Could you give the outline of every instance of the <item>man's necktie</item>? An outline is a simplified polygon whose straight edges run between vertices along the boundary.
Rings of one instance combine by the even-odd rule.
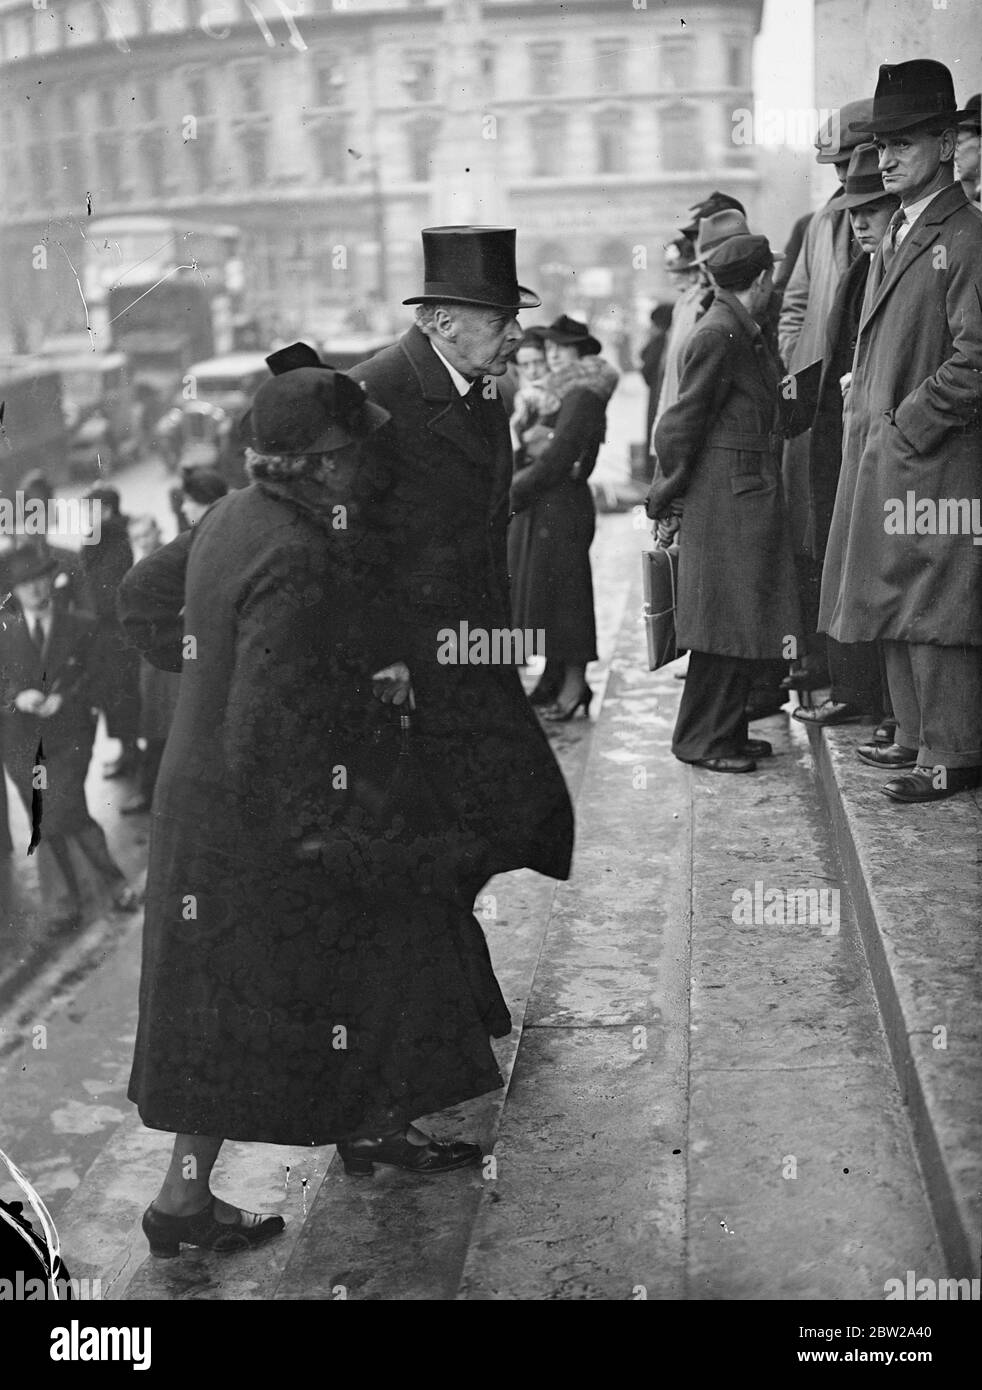
[[[32,640],[39,653],[43,654],[45,642],[44,630],[41,620],[37,619],[34,625],[32,633]]]
[[[887,272],[898,249],[897,236],[900,229],[906,222],[906,214],[902,207],[897,209],[892,217],[883,241],[883,259],[884,273]]]

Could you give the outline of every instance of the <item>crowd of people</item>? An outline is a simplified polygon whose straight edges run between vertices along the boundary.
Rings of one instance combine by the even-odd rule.
[[[124,519],[112,489],[100,489],[102,539],[69,557],[40,539],[6,555],[4,590],[13,594],[0,640],[7,764],[40,842],[68,880],[73,839],[104,878],[119,908],[135,905],[83,795],[97,709],[122,751],[106,775],[139,775],[133,811],[152,810],[138,1032],[129,1093],[146,1125],[175,1134],[170,1163],[142,1221],[152,1253],[171,1258],[185,1245],[232,1252],[269,1240],[284,1222],[217,1199],[209,1179],[224,1140],[337,1146],[347,1175],[368,1176],[379,1163],[430,1176],[481,1163],[481,1143],[429,1136],[414,1121],[502,1085],[491,1042],[512,1028],[473,903],[492,875],[522,868],[564,880],[573,856],[573,806],[543,725],[590,711],[587,665],[597,657],[590,550],[595,521],[589,485],[618,376],[586,325],[567,316],[524,330],[516,315],[541,303],[517,278],[514,229],[442,226],[423,230],[424,288],[405,300],[416,320],[398,341],[344,375],[301,342],[277,352],[240,428],[251,484],[228,493],[210,476],[186,479],[180,506],[187,525],[166,545],[149,518]],[[971,536],[900,534],[883,526],[884,505],[913,487],[925,498],[973,496],[980,454],[982,215],[954,178],[953,159],[978,171],[978,99],[959,109],[947,68],[923,61],[881,67],[874,97],[847,104],[819,134],[818,161],[834,165],[841,187],[777,258],[734,197],[713,192],[668,251],[680,294],[645,357],[655,469],[647,506],[661,546],[678,547],[677,639],[690,655],[672,748],[679,759],[714,772],[751,772],[771,748],[748,725],[797,690],[832,683],[829,699],[794,712],[820,726],[873,715],[880,727],[859,756],[893,774],[884,789],[899,801],[932,801],[977,783],[982,762],[982,553]],[[527,695],[516,658],[445,660],[447,631],[544,633],[546,665]]]
[[[817,132],[817,161],[834,167],[840,186],[818,213],[798,223],[783,257],[750,229],[739,201],[718,191],[692,210],[694,221],[668,249],[667,267],[681,285],[669,328],[655,337],[651,375],[653,479],[647,505],[659,546],[678,549],[677,640],[690,657],[673,745],[677,758],[719,773],[749,773],[772,750],[765,740],[749,738],[749,722],[780,707],[790,690],[803,692],[793,717],[819,727],[869,720],[876,729],[855,751],[864,762],[891,774],[881,789],[898,803],[934,802],[978,785],[982,771],[982,553],[975,523],[982,444],[982,217],[979,206],[979,96],[958,107],[949,69],[929,59],[881,66],[874,96],[847,103]],[[815,690],[830,692],[816,707],[810,695]]]

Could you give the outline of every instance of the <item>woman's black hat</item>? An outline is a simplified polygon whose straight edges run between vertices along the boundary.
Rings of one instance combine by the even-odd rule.
[[[240,440],[259,453],[292,457],[329,452],[366,438],[390,419],[388,411],[370,402],[360,386],[342,372],[322,366],[305,366],[282,372],[260,385],[240,429]]]
[[[592,355],[601,353],[602,346],[599,340],[591,335],[586,324],[575,320],[566,315],[561,315],[551,324],[543,330],[543,337],[548,341],[563,345],[573,345],[585,347],[584,355]]]
[[[518,311],[539,306],[541,301],[534,292],[518,284],[515,247],[516,233],[515,228],[471,226],[448,226],[423,229],[424,271],[424,292],[403,300],[406,305],[442,302],[452,302]]]
[[[971,113],[958,110],[951,73],[945,65],[934,60],[919,59],[897,64],[881,64],[869,122],[852,123],[849,128],[855,133],[871,135],[895,133],[940,118],[950,121],[954,127]]]

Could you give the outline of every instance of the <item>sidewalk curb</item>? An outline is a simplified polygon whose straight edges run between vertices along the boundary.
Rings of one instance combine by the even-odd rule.
[[[838,761],[822,731],[809,727],[807,732],[813,755],[814,775],[828,811],[834,839],[854,906],[892,1061],[908,1113],[915,1148],[941,1244],[953,1278],[978,1276],[978,1185],[955,1171],[953,1146],[944,1143],[944,1095],[912,1043],[915,1037],[925,1035],[924,1020],[911,1016],[916,980],[903,977],[904,953],[897,949],[892,908],[878,892],[872,871],[875,862],[841,775]],[[957,1134],[969,1154],[971,1138],[967,1131]],[[961,1111],[962,1129],[972,1120]]]

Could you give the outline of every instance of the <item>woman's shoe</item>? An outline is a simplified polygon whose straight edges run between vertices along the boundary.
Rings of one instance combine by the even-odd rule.
[[[188,1216],[176,1216],[160,1212],[151,1202],[142,1219],[142,1228],[148,1239],[151,1254],[159,1258],[172,1258],[179,1255],[181,1244],[210,1249],[220,1253],[234,1253],[260,1244],[283,1231],[286,1224],[281,1216],[266,1216],[239,1210],[237,1224],[220,1223],[214,1216],[215,1198],[213,1194],[204,1210]]]
[[[589,709],[594,695],[589,685],[585,685],[579,695],[571,705],[563,705],[557,700],[554,704],[544,711],[543,718],[552,722],[569,722],[582,707],[585,716],[589,719]]]
[[[385,1136],[368,1142],[338,1141],[337,1148],[347,1174],[352,1176],[371,1175],[375,1164],[387,1165],[426,1175],[442,1173],[479,1164],[483,1158],[481,1146],[460,1141],[442,1142],[432,1139],[425,1145],[412,1144],[403,1134]]]

